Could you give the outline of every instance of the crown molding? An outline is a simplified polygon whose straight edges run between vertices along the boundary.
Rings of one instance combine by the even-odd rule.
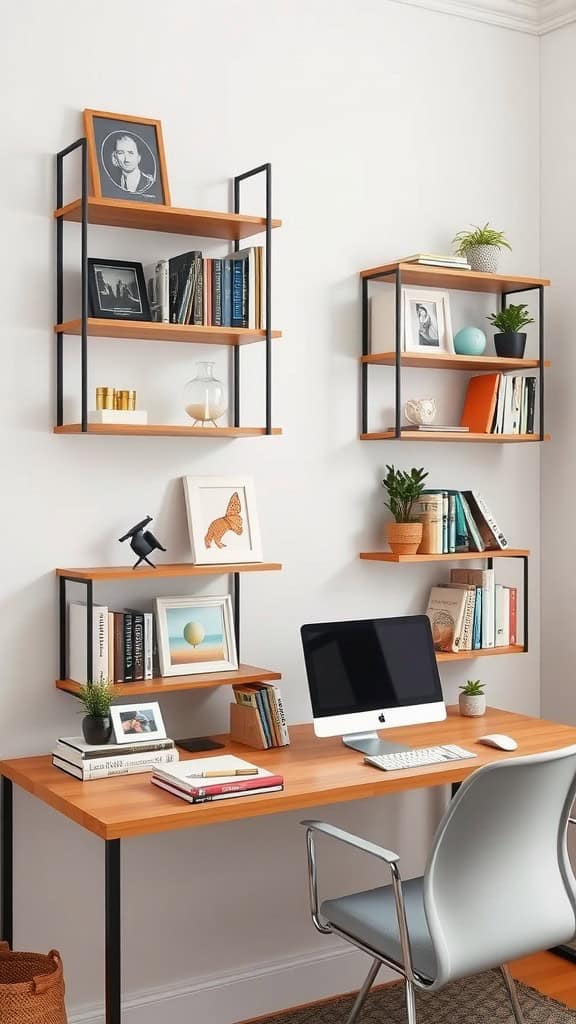
[[[396,2],[485,23],[537,36],[542,35],[576,21],[576,0],[393,0]]]

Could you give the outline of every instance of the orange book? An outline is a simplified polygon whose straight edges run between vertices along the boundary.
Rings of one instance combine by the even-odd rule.
[[[467,426],[470,432],[479,433],[490,433],[495,411],[501,374],[484,374],[473,377],[469,380],[464,406],[460,422],[462,426]]]

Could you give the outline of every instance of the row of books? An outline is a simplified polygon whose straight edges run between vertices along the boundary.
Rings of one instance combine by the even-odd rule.
[[[238,684],[233,686],[234,697],[237,703],[252,708],[256,713],[256,719],[263,747],[268,748],[288,745],[290,741],[282,697],[279,687],[271,683],[256,682],[251,684]]]
[[[417,553],[437,554],[496,549],[504,549],[508,547],[508,542],[482,496],[477,491],[433,490],[424,492],[420,499],[413,504],[412,519],[423,524],[422,540]]]
[[[131,682],[153,678],[159,674],[156,653],[154,613],[130,609],[122,611],[113,611],[102,605],[94,605],[92,629],[93,641],[92,661],[93,667],[93,679],[110,679],[116,683]],[[70,603],[69,608],[69,677],[81,683],[87,683],[87,606],[81,603]]]
[[[451,570],[449,583],[439,584],[431,589],[426,613],[431,623],[434,646],[437,651],[454,652],[503,647],[517,644],[517,588],[495,584],[494,569],[457,569]]]
[[[179,765],[154,767],[151,781],[155,785],[164,790],[193,804],[244,796],[281,791],[284,787],[284,780],[282,776],[258,767],[232,755],[221,755],[183,761]]]
[[[101,746],[88,745],[81,737],[65,737],[59,739],[52,753],[52,762],[54,766],[83,781],[90,781],[119,775],[132,774],[152,771],[155,767],[173,764],[179,760],[179,754],[172,739],[149,740],[145,739],[129,744],[117,744],[111,743]]]
[[[203,258],[201,252],[194,250],[169,259],[161,259],[144,268],[152,319],[158,322],[204,326],[224,326],[241,328],[264,329],[266,325],[266,288],[265,255],[263,246],[254,246],[235,252],[224,258]]]
[[[453,255],[447,255],[431,253],[417,253],[399,260],[400,263],[413,263],[417,265],[443,267],[451,269],[471,270],[470,262],[464,257]]]
[[[500,434],[534,434],[535,418],[537,380],[536,376],[515,376],[507,374],[497,373],[471,377],[469,381],[460,424],[473,432]]]

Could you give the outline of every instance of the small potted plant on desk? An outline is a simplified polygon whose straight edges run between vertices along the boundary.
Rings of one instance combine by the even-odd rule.
[[[393,514],[395,522],[386,524],[386,537],[392,552],[396,554],[415,554],[422,540],[423,526],[421,522],[415,522],[411,520],[413,506],[423,493],[425,480],[428,475],[422,468],[412,468],[410,472],[395,469],[393,465],[386,465],[387,472],[382,484],[388,493],[389,501],[384,504]]]
[[[480,272],[497,273],[500,251],[504,248],[511,250],[511,246],[506,239],[504,233],[491,228],[487,222],[483,227],[472,225],[472,230],[458,232],[452,242],[457,246],[456,253],[465,257],[470,265],[471,270]]]
[[[114,686],[107,680],[102,679],[98,682],[93,682],[82,685],[78,697],[87,712],[82,720],[82,730],[85,741],[91,745],[102,745],[109,742],[112,732],[112,724],[110,714],[110,707],[115,699]]]
[[[484,689],[484,685],[478,680],[468,680],[465,685],[460,687],[459,706],[460,714],[469,717],[478,717],[484,715],[486,711],[486,699]]]
[[[498,356],[504,358],[523,358],[526,344],[526,333],[522,333],[522,328],[535,321],[528,313],[526,304],[511,305],[496,314],[491,314],[487,318],[499,332],[494,335],[495,350]]]

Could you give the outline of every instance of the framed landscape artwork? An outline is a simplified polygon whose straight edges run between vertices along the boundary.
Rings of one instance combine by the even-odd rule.
[[[262,554],[254,488],[252,478],[197,477],[187,476],[183,480],[191,546],[194,564],[214,564],[256,562],[262,561]]]
[[[231,595],[222,596],[163,598],[156,599],[155,603],[160,667],[162,676],[172,676],[224,671],[237,669],[238,663],[233,624]]]

